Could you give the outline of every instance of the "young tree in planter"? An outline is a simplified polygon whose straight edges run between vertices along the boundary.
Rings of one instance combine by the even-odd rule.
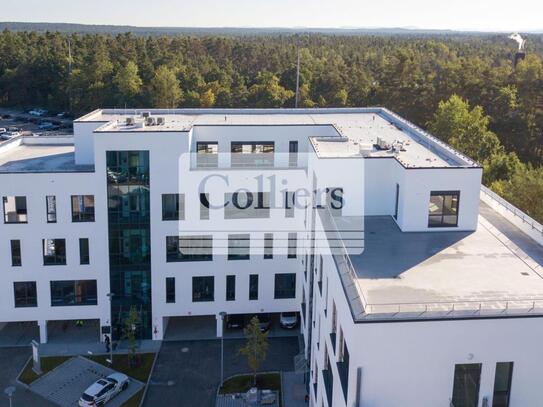
[[[249,324],[244,329],[244,334],[247,340],[246,344],[239,351],[241,355],[246,356],[249,367],[253,373],[253,385],[256,385],[256,373],[261,363],[266,359],[268,347],[268,340],[267,333],[261,332],[259,324],[259,318],[256,316],[251,319]]]
[[[136,327],[140,319],[140,316],[135,306],[132,306],[129,312],[128,317],[125,321],[125,324],[123,332],[123,338],[128,341],[130,351],[128,355],[130,367],[135,367],[138,362],[137,355]]]

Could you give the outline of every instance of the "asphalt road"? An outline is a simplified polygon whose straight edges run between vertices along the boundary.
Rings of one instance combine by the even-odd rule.
[[[179,341],[163,342],[161,350],[153,373],[145,402],[143,407],[214,407],[216,391],[220,381],[220,364],[221,344],[220,340],[200,340],[198,341]],[[294,371],[294,356],[299,353],[298,337],[286,337],[284,338],[270,338],[268,355],[266,360],[261,367],[260,371]],[[250,372],[246,360],[238,354],[238,350],[244,344],[245,340],[229,339],[224,341],[224,354],[225,378],[235,374]]]
[[[4,392],[5,388],[12,385],[17,387],[16,391],[13,397],[13,407],[55,407],[55,405],[40,397],[32,393],[28,390],[21,386],[15,384],[15,380],[20,371],[28,359],[31,355],[31,351],[30,347],[16,347],[14,348],[0,348],[0,407],[9,407],[9,401]]]

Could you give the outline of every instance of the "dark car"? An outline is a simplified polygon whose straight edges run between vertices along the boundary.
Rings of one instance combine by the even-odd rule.
[[[259,325],[261,332],[265,332],[269,330],[271,326],[271,315],[268,313],[261,313],[259,314],[255,314],[250,316],[248,319],[247,323],[249,323],[252,318],[256,316],[257,317],[259,321]]]
[[[226,325],[228,329],[240,329],[245,327],[245,320],[243,315],[228,315],[226,319]]]

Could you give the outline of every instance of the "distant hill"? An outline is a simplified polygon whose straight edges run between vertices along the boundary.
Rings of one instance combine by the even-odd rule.
[[[412,28],[314,28],[295,27],[291,28],[277,28],[271,27],[263,28],[229,27],[140,27],[124,25],[94,25],[62,23],[4,22],[0,22],[0,30],[22,31],[76,33],[87,34],[97,33],[102,34],[117,34],[129,32],[138,35],[174,35],[181,34],[204,35],[229,35],[233,36],[252,35],[274,35],[313,34],[344,35],[348,36],[357,35],[405,35],[409,36],[426,35],[487,35],[493,33],[467,32],[448,30],[435,30]]]

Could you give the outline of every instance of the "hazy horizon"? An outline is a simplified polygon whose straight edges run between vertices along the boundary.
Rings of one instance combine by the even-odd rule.
[[[3,0],[1,18],[3,22],[83,24],[90,25],[111,25],[165,28],[236,28],[323,29],[382,29],[403,28],[407,29],[494,32],[530,32],[543,30],[543,22],[540,17],[543,13],[543,2],[531,0],[513,4],[504,0],[483,0],[476,2],[465,0],[456,0],[453,5],[427,0],[411,0],[407,1],[383,0],[379,3],[356,0],[299,0],[295,2],[284,0],[260,2],[253,0],[233,0],[226,2],[218,0],[179,1],[155,0],[151,3],[141,0],[119,0],[114,3],[104,0],[85,2],[81,0],[50,0],[46,2],[37,0]]]

